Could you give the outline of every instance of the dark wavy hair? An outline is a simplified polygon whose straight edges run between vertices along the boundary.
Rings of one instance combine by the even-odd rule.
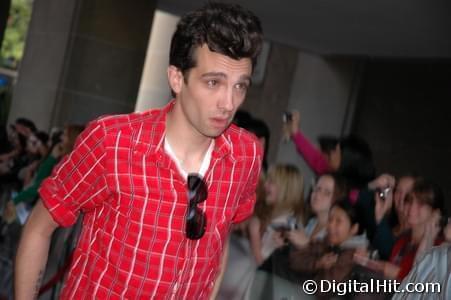
[[[439,209],[443,214],[445,211],[445,197],[442,189],[440,186],[426,178],[416,178],[413,188],[410,194],[407,195],[406,200],[407,202],[411,202],[413,198],[413,195],[415,195],[419,202],[424,205],[427,205],[434,209]]]
[[[362,137],[351,135],[340,140],[341,154],[342,156],[340,166],[337,172],[342,176],[346,178],[350,188],[364,188],[369,182],[375,178],[375,168],[371,149],[367,142]]]
[[[251,58],[253,67],[255,67],[262,45],[262,29],[259,19],[251,12],[238,5],[233,4],[210,2],[200,9],[188,13],[183,16],[179,22],[171,41],[169,64],[174,66],[181,70],[186,80],[187,71],[196,66],[195,55],[195,50],[205,44],[207,44],[210,51],[216,52],[227,56],[234,59]]]
[[[332,204],[331,209],[334,207],[337,207],[341,209],[345,212],[349,219],[352,226],[353,225],[358,224],[359,226],[357,234],[361,234],[364,232],[362,224],[362,213],[361,208],[355,205],[352,205],[347,197],[343,197]]]

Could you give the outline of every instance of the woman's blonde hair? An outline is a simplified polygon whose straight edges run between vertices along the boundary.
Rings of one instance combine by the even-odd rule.
[[[297,218],[303,222],[305,221],[304,189],[304,181],[303,176],[296,166],[288,164],[278,164],[273,166],[268,170],[267,179],[268,180],[276,185],[278,190],[278,197],[277,202],[273,205],[272,214],[273,216],[287,211],[292,211]]]

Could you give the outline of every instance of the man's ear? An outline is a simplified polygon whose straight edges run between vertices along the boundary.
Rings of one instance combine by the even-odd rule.
[[[170,65],[167,70],[169,84],[172,90],[175,94],[179,94],[181,91],[183,83],[184,78],[182,72],[176,67],[172,65]]]

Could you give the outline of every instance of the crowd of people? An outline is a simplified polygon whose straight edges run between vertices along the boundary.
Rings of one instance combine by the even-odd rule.
[[[300,131],[300,112],[294,110],[284,125],[284,134],[292,140],[293,145],[317,176],[315,182],[304,201],[302,171],[293,165],[277,164],[270,166],[268,172],[263,173],[254,216],[248,223],[238,226],[231,236],[229,262],[219,294],[220,299],[285,299],[298,298],[302,292],[302,284],[307,280],[343,282],[351,280],[367,283],[371,279],[415,282],[419,278],[428,278],[418,273],[420,267],[432,273],[433,268],[422,261],[443,260],[440,276],[435,277],[442,287],[442,292],[450,292],[450,264],[451,226],[442,189],[428,179],[416,174],[407,174],[396,178],[389,174],[376,174],[370,147],[362,138],[355,136],[336,137],[320,135],[317,146]],[[385,293],[347,294],[346,298],[387,299],[393,296],[393,289]],[[328,293],[316,297],[328,299],[338,294]],[[423,296],[428,299],[435,296],[431,293]],[[243,266],[249,266],[253,271],[246,270]],[[304,294],[303,298],[309,299],[310,295]],[[438,252],[445,257],[437,258]],[[258,135],[253,128],[247,128]],[[444,243],[440,248],[435,247]]]

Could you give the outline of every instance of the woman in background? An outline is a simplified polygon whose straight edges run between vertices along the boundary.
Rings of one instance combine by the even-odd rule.
[[[313,240],[320,240],[325,237],[329,214],[330,209],[337,199],[343,198],[347,193],[345,184],[342,178],[333,174],[327,173],[320,176],[317,180],[310,196],[310,208],[311,216],[308,220],[305,228],[300,227],[300,228],[286,232],[285,237],[292,245],[298,248],[301,248]]]
[[[305,221],[305,207],[303,197],[303,177],[298,168],[292,165],[284,164],[280,164],[274,166],[269,169],[264,185],[265,197],[265,204],[268,208],[263,215],[256,215],[251,218],[249,226],[249,233],[252,252],[258,266],[277,248],[283,245],[284,241],[280,234],[288,229],[303,225]]]

